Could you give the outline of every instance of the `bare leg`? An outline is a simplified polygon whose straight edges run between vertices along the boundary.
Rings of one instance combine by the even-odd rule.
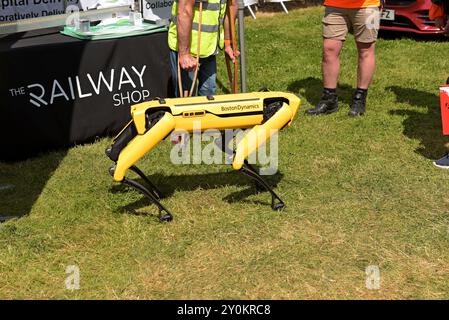
[[[331,39],[324,39],[323,48],[322,66],[323,82],[323,87],[333,89],[337,87],[337,85],[340,69],[340,55],[343,44],[343,41]]]
[[[358,54],[358,68],[357,87],[361,89],[368,89],[369,86],[372,80],[375,69],[375,42],[371,43],[365,43],[357,42]]]
[[[365,113],[366,105],[367,90],[370,85],[375,69],[375,42],[367,43],[357,42],[358,54],[358,63],[357,84],[357,88],[354,94],[352,104],[348,115],[354,117],[363,115]]]
[[[321,99],[316,106],[316,107],[306,110],[306,114],[311,115],[329,114],[338,111],[338,97],[336,93],[336,88],[337,86],[340,68],[340,53],[343,45],[343,41],[331,39],[324,39],[323,46],[322,69],[324,90]]]

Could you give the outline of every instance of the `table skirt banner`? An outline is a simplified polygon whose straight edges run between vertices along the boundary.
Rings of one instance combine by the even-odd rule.
[[[168,58],[167,32],[112,40],[85,41],[60,35],[58,29],[47,34],[22,34],[20,40],[9,37],[0,38],[0,160],[12,160],[27,157],[46,150],[59,148],[92,141],[96,138],[117,133],[130,120],[130,106],[153,98],[167,96],[170,77]]]

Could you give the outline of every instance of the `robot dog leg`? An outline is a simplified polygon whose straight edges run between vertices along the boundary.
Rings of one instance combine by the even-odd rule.
[[[132,122],[119,134],[114,144],[106,150],[106,154],[117,163],[110,168],[110,173],[113,177],[115,181],[120,182],[133,188],[140,192],[148,198],[153,203],[158,207],[161,221],[171,221],[173,218],[172,214],[161,204],[159,200],[162,194],[140,170],[134,164],[172,132],[175,127],[175,122],[173,116],[168,112],[158,111],[149,118],[147,126],[147,131],[143,134],[138,134]],[[151,191],[139,183],[125,177],[126,172],[129,168],[137,174],[151,187]]]
[[[284,208],[285,204],[267,183],[246,160],[248,156],[257,150],[262,145],[276,132],[288,124],[292,120],[293,115],[288,104],[280,101],[267,105],[264,111],[264,122],[260,125],[254,126],[243,138],[237,145],[236,151],[233,163],[233,168],[240,171],[244,174],[255,180],[258,184],[272,194],[272,202],[271,206],[273,210],[280,210]]]

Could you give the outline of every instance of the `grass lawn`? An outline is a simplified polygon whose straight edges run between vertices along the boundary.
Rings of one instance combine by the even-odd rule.
[[[283,213],[271,211],[268,193],[255,194],[252,182],[236,173],[228,166],[172,165],[169,158],[170,142],[165,141],[139,164],[169,196],[163,202],[176,216],[171,224],[161,224],[156,220],[157,209],[136,192],[114,185],[107,171],[111,163],[103,152],[112,139],[106,138],[91,144],[51,153],[19,163],[0,163],[0,184],[8,182],[17,185],[13,190],[0,190],[0,215],[24,215],[0,225],[0,298],[220,299],[387,298],[449,298],[449,221],[448,172],[433,167],[430,160],[445,153],[445,140],[441,133],[438,87],[449,75],[449,41],[380,38],[377,49],[378,65],[374,82],[369,92],[367,115],[359,119],[347,118],[347,112],[356,76],[356,50],[352,36],[348,40],[343,51],[340,83],[341,111],[326,117],[304,117],[303,110],[317,102],[321,89],[321,8],[312,8],[271,15],[260,14],[256,20],[246,19],[247,60],[250,91],[268,87],[273,90],[290,91],[300,95],[304,104],[293,125],[280,134],[279,174],[269,179],[288,206]],[[79,290],[65,290],[66,269],[67,265],[79,265],[81,280]],[[370,265],[379,266],[381,278],[380,290],[367,290],[365,269]],[[221,56],[219,80],[227,85],[226,69]]]

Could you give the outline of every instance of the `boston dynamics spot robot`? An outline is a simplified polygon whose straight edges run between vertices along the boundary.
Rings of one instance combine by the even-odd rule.
[[[280,210],[286,205],[265,181],[247,161],[248,156],[255,151],[268,140],[275,131],[291,125],[292,121],[300,106],[300,100],[295,94],[269,91],[251,93],[166,99],[157,99],[132,106],[131,111],[132,119],[115,138],[112,145],[106,149],[107,156],[116,163],[110,168],[110,173],[115,181],[120,182],[137,190],[150,199],[159,209],[161,221],[171,221],[174,216],[160,203],[161,193],[135,164],[140,159],[173,131],[182,130],[191,133],[196,130],[199,122],[202,131],[213,129],[223,131],[227,129],[250,129],[236,145],[234,152],[232,165],[234,169],[240,171],[256,181],[257,185],[272,194],[272,210]],[[135,181],[125,177],[128,168],[139,175],[148,186],[148,188]]]

